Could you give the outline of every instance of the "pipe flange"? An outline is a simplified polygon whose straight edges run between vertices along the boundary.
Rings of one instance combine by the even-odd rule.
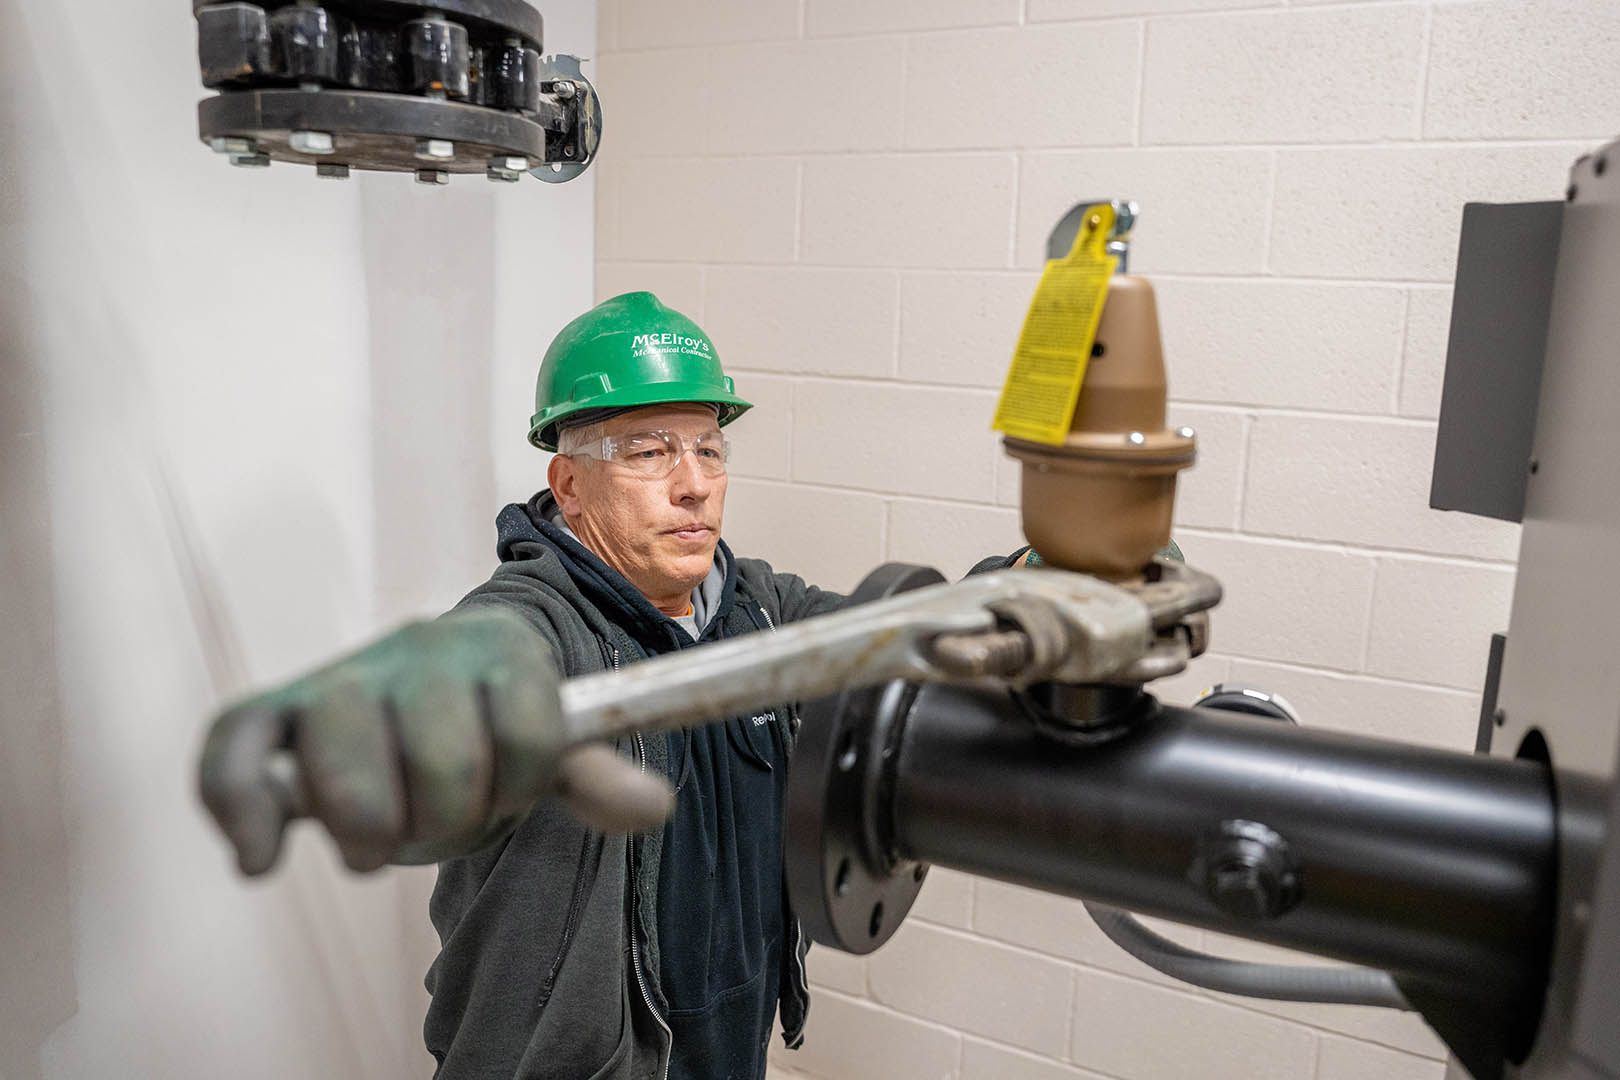
[[[908,682],[895,682],[806,702],[788,781],[786,805],[785,877],[794,909],[811,941],[856,954],[871,953],[891,937],[911,908],[926,877],[928,865],[899,858],[895,853],[891,813],[897,742],[918,687]],[[892,563],[874,572],[850,595],[852,605],[945,581],[936,570]]]
[[[445,183],[453,173],[484,173],[493,181],[515,181],[534,169],[551,183],[576,178],[594,158],[602,127],[600,104],[576,57],[542,57],[542,18],[524,0],[308,0],[282,5],[194,0],[201,82],[218,94],[199,103],[200,139],[238,166],[264,166],[277,162],[315,166],[318,175],[342,179],[353,169],[415,173],[424,183]]]

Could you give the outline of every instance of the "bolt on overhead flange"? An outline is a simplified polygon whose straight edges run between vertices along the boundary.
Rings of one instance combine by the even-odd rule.
[[[574,178],[593,162],[602,130],[600,102],[575,57],[544,57],[541,14],[522,0],[304,0],[283,4],[193,0],[202,83],[217,94],[199,102],[199,137],[237,165],[269,165],[272,161],[313,166],[320,177],[342,177],[351,169],[435,175],[431,183],[445,183],[452,174],[487,174],[491,179],[516,180],[526,171],[552,184]]]

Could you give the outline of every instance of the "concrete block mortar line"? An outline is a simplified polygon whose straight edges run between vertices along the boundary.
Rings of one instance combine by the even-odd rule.
[[[847,375],[829,375],[812,372],[784,372],[750,367],[739,364],[734,367],[738,373],[766,376],[792,376],[807,382],[859,383],[871,387],[890,387],[900,389],[934,389],[972,392],[994,398],[997,393],[996,387],[985,386],[920,382],[885,376]],[[986,422],[987,426],[991,415],[986,412]]]
[[[900,118],[898,140],[900,147],[904,148],[906,141],[906,118],[908,114],[910,83],[910,53],[911,35],[906,35],[901,38],[899,112]],[[1015,197],[1017,189],[1015,184],[1014,191]]]
[[[1018,24],[1014,21],[996,21],[964,26],[930,27],[884,30],[863,30],[821,33],[807,36],[806,40],[816,42],[861,41],[957,34],[967,34],[989,30],[1013,28]],[[1114,20],[1121,21],[1123,16]]]
[[[797,38],[802,40],[807,37],[807,8],[808,0],[799,0],[797,12]]]
[[[1398,416],[1376,413],[1314,409],[1285,406],[1257,405],[1243,402],[1174,397],[1169,402],[1171,409],[1180,406],[1243,414],[1252,419],[1267,417],[1322,420],[1332,422],[1351,420],[1376,421],[1402,427],[1434,428],[1436,421],[1430,418]],[[912,380],[893,375],[827,374],[817,372],[771,370],[738,364],[729,369],[741,374],[768,377],[790,377],[809,382],[855,383],[874,388],[925,389],[976,393],[993,399],[1000,393],[994,385]]]
[[[882,532],[882,542],[880,547],[885,562],[893,561],[893,554],[889,547],[889,541],[893,533],[891,522],[894,511],[895,498],[884,498],[883,503],[883,513],[880,519],[880,528]]]
[[[1377,412],[1325,409],[1307,410],[1286,406],[1267,406],[1238,401],[1215,399],[1188,398],[1173,398],[1169,404],[1173,407],[1180,405],[1215,411],[1242,412],[1250,415],[1295,416],[1302,413],[1311,413],[1311,418],[1338,420],[1422,420],[1422,417],[1404,417],[1385,412]]]
[[[1434,4],[1430,2],[1425,5],[1425,16],[1422,30],[1419,57],[1419,67],[1414,114],[1414,138],[1423,139],[1426,122],[1426,108],[1427,88],[1431,63],[1432,41],[1434,17]]]
[[[903,275],[897,272],[894,277],[893,286],[895,301],[895,317],[892,324],[890,371],[889,376],[901,382],[901,353],[905,315],[904,300]]]
[[[1340,0],[1323,3],[1284,0],[1285,6],[1280,7],[1273,3],[1227,8],[1163,13],[1157,17],[1165,21],[1174,20],[1191,21],[1217,19],[1230,16],[1263,15],[1286,17],[1325,11],[1365,11],[1401,7],[1412,8],[1430,0]]]
[[[1331,278],[1302,275],[1275,275],[1239,273],[1153,271],[1145,275],[1156,281],[1199,284],[1235,284],[1290,285],[1337,288],[1407,288],[1436,290],[1450,286],[1446,283],[1415,279]],[[962,269],[925,266],[909,267],[821,267],[806,263],[806,268],[845,269],[894,269],[913,276],[940,276],[1025,277],[1030,279],[1032,292],[1037,271],[1029,267]],[[601,260],[610,263],[638,262],[642,260]]]
[[[1345,677],[1350,676],[1361,676],[1367,673],[1350,666],[1338,667],[1315,665],[1310,667],[1311,672],[1321,675]],[[1237,652],[1223,652],[1219,655],[1228,660],[1265,664],[1281,664],[1285,662],[1272,657],[1258,656]]]
[[[1013,171],[1012,194],[1008,228],[1008,239],[1006,269],[1011,270],[1017,267],[1018,254],[1019,208],[1021,204],[1021,187],[1023,175],[1023,151],[1013,154]]]
[[[1396,357],[1394,376],[1391,391],[1390,415],[1397,416],[1401,413],[1401,400],[1412,309],[1412,289],[1402,289],[1402,313],[1400,339]]]
[[[803,257],[804,209],[805,203],[804,194],[805,172],[806,165],[801,157],[796,163],[795,184],[795,201],[793,251],[793,265],[799,265]]]
[[[1420,140],[1388,137],[1356,140],[1225,142],[1151,142],[1138,147],[1125,144],[1105,144],[1085,147],[1063,146],[1039,147],[1043,154],[1071,154],[1136,149],[1148,153],[1270,151],[1302,153],[1325,151],[1363,150],[1372,151],[1386,150],[1465,149],[1537,149],[1552,146],[1567,146],[1577,153],[1589,152],[1602,137],[1593,135],[1590,140],[1568,135],[1531,136],[1509,135],[1497,137],[1466,136],[1457,138],[1431,137]],[[934,153],[940,151],[915,149],[914,153]],[[956,148],[962,150],[995,148]],[[1314,6],[1311,10],[1325,10]]]
[[[795,464],[797,460],[796,451],[796,423],[790,425],[788,435],[788,465],[789,485],[798,483]],[[795,418],[798,414],[799,408],[798,379],[792,379],[790,384],[792,388],[790,399],[790,412]]]
[[[1132,134],[1132,145],[1138,147],[1142,146],[1142,122],[1145,98],[1147,37],[1149,32],[1149,20],[1143,19],[1140,25],[1138,40],[1138,75],[1135,94]]]
[[[884,551],[886,560],[891,557],[888,555],[893,530],[891,528],[890,515],[893,499],[885,499],[885,511],[879,520],[879,550]]]
[[[786,487],[793,487],[816,493],[865,496],[880,499],[894,499],[919,500],[917,496],[909,492],[794,480],[783,480],[766,477],[741,477],[750,483]],[[997,505],[992,502],[966,499],[954,500],[929,495],[928,500],[948,507],[993,510],[1007,510],[1012,508]]]
[[[1268,416],[1329,421],[1342,421],[1348,419],[1358,419],[1374,421],[1400,427],[1420,427],[1433,430],[1437,422],[1428,418],[1389,416],[1378,414],[1340,412],[1331,410],[1254,404],[1240,406],[1256,418]],[[1187,399],[1186,404],[1199,405],[1204,404]],[[1224,403],[1232,406],[1238,403]]]
[[[1242,529],[1230,530],[1196,526],[1176,526],[1176,539],[1203,537],[1218,540],[1246,540],[1268,545],[1332,554],[1362,556],[1371,558],[1386,557],[1464,568],[1516,569],[1516,560],[1482,558],[1458,555],[1444,555],[1426,551],[1362,544],[1346,541],[1310,540]],[[811,492],[933,503],[948,508],[987,510],[1017,510],[1015,508],[975,499],[950,499],[937,496],[917,496],[911,492],[739,474],[739,478],[758,484],[801,488]]]
[[[1265,546],[1277,546],[1332,554],[1355,555],[1373,558],[1386,557],[1460,568],[1476,569],[1481,567],[1497,569],[1516,569],[1516,560],[1496,559],[1366,544],[1340,540],[1315,540],[1243,529],[1232,531],[1196,526],[1190,526],[1177,529],[1177,536],[1207,536],[1213,539],[1233,539],[1254,541]]]
[[[1318,665],[1300,663],[1293,661],[1249,656],[1222,650],[1212,650],[1205,655],[1215,659],[1265,665],[1304,675],[1328,676],[1334,678],[1352,678],[1383,686],[1417,689],[1434,692],[1441,692],[1451,696],[1478,701],[1480,694],[1454,686],[1392,677],[1369,672],[1347,672]]]
[[[1388,288],[1416,287],[1435,288],[1438,283],[1424,279],[1411,279],[1359,277],[1322,277],[1294,274],[1269,274],[1161,271],[1150,274],[1154,279],[1179,283],[1235,285],[1239,284],[1353,288],[1383,287]]]
[[[1234,519],[1237,523],[1237,530],[1241,531],[1245,522],[1246,510],[1246,495],[1248,487],[1248,473],[1250,461],[1250,445],[1253,435],[1255,417],[1252,412],[1243,411],[1242,432],[1239,444],[1238,461],[1236,465],[1237,480],[1235,495],[1236,502]]]
[[[1253,14],[1276,14],[1287,9],[1277,7],[1275,3],[1260,3],[1204,12],[1171,12],[1148,13],[1150,17],[1160,21],[1189,16],[1229,16]],[[1070,15],[1029,20],[1029,25],[1033,27],[1058,26],[1082,23],[1100,23],[1115,22],[1141,18],[1141,14],[1101,14],[1097,15]],[[1342,6],[1365,7],[1373,6],[1362,0],[1353,0],[1350,4]],[[1028,0],[1023,4],[1027,10]]]
[[[794,478],[794,463],[797,459],[796,454],[797,422],[798,411],[797,406],[797,395],[796,389],[790,392],[787,431],[788,471],[790,479]]]
[[[616,54],[647,54],[665,52],[690,52],[694,50],[742,47],[757,45],[767,45],[791,43],[800,39],[796,36],[779,35],[755,38],[693,41],[676,44],[666,44],[632,47],[620,47],[610,51]],[[853,36],[882,36],[880,35],[848,35]]]
[[[1397,1052],[1425,1058],[1429,1056],[1364,1035],[1353,1035],[1303,1019],[1278,1015],[1261,1008],[1250,1006],[1244,999],[1229,995],[1224,996],[1189,985],[1168,987],[1164,983],[1132,973],[1082,960],[1072,960],[1006,941],[980,931],[967,931],[928,920],[919,916],[909,916],[921,924],[962,937],[978,939],[1034,956],[1059,962],[1071,969],[1071,1015],[1078,1002],[1076,984],[1079,972],[1084,971],[1121,979],[1147,987],[1198,997],[1229,1005],[1271,1020],[1304,1028],[1318,1035],[1332,1035],[1364,1041]],[[1342,677],[1347,673],[1331,669],[1313,668],[1221,652],[1221,658],[1287,667],[1319,674]],[[1037,1053],[1026,1048],[1005,1043],[990,1036],[975,1034],[973,1038],[1025,1054]],[[1068,1057],[1065,1050],[1065,1062],[1095,1071],[1092,1067]],[[1456,690],[1452,688],[1424,686],[1428,689]],[[1399,684],[1398,680],[1379,680]],[[909,1016],[901,1010],[893,1010]]]
[[[1394,139],[1328,142],[1277,142],[1148,143],[1139,145],[1127,142],[1079,146],[1063,144],[1021,147],[1035,155],[1070,155],[1131,151],[1154,154],[1249,152],[1308,153],[1323,151],[1502,150],[1564,147],[1570,151],[1572,159],[1601,145],[1602,136],[1581,137],[1565,135],[1540,137],[1508,136],[1497,138],[1466,137],[1454,139],[1435,137],[1420,140]],[[909,158],[1001,154],[1022,148],[1010,143],[941,148],[899,146],[886,149],[802,149],[791,153],[776,151],[759,154],[735,151],[698,158],[664,152],[643,154],[626,151],[622,158],[643,162],[659,160],[708,164],[790,157],[823,158],[879,157]]]
[[[1072,1063],[1075,1015],[1077,1010],[1078,994],[1078,971],[1072,967],[1069,973],[1068,986],[1069,1006],[1065,1014],[1065,1020],[1062,1059],[1065,1063]]]
[[[1115,975],[1120,973],[1081,962],[1071,960],[1040,949],[995,937],[981,931],[963,928],[931,920],[921,915],[908,914],[906,921],[922,924],[949,937],[970,943],[993,946],[1021,956],[1045,961],[1072,969],[1078,966]],[[969,871],[957,871],[972,876]],[[1121,975],[1125,978],[1132,978],[1127,975]]]
[[[1343,287],[1378,287],[1446,288],[1453,284],[1451,279],[1340,277],[1300,275],[1260,275],[1247,273],[1183,272],[1154,270],[1143,274],[1151,279],[1186,283],[1296,285]],[[992,275],[1035,274],[1039,268],[1023,266],[967,265],[945,266],[918,264],[853,264],[826,262],[798,262],[735,259],[713,261],[715,266],[773,269],[791,266],[809,270],[888,270],[917,275]],[[600,260],[607,264],[685,265],[691,262],[689,258],[649,256],[636,256]]]
[[[1333,1036],[1369,1044],[1383,1049],[1429,1061],[1444,1061],[1444,1057],[1421,1052],[1380,1040],[1376,1036],[1360,1033],[1352,1034],[1306,1019],[1284,1016],[1250,1004],[1250,999],[1234,995],[1219,995],[1213,991],[1198,989],[1195,995],[1256,1015],[1287,1023],[1305,1029],[1318,1036]],[[1335,963],[1329,958],[1323,958],[1328,963]]]
[[[938,1021],[908,1013],[870,997],[857,997],[846,992],[828,988],[817,988],[817,993],[824,994],[848,1004],[871,1009],[891,1017],[905,1019],[961,1040],[960,1030]]]
[[[1274,150],[1270,155],[1268,171],[1267,192],[1264,203],[1264,221],[1261,233],[1262,237],[1261,268],[1264,273],[1269,273],[1274,234],[1275,209],[1279,169],[1280,153]]]

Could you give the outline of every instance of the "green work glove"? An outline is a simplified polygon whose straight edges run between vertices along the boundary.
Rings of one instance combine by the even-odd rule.
[[[412,623],[327,667],[227,708],[213,721],[200,764],[201,797],[236,851],[243,873],[259,875],[274,866],[288,820],[306,813],[324,823],[350,869],[368,872],[389,863],[428,863],[475,850],[501,835],[540,798],[559,793],[584,824],[607,831],[631,831],[652,826],[669,814],[674,795],[661,777],[648,776],[604,744],[568,746],[557,691],[559,680],[548,643],[523,618],[501,608],[472,606],[434,621]]]

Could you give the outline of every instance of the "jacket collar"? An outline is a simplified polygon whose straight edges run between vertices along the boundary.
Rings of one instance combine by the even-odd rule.
[[[541,490],[525,504],[509,504],[497,516],[498,539],[497,552],[503,562],[534,557],[533,544],[552,550],[586,600],[627,631],[647,655],[668,652],[692,644],[692,637],[681,627],[658,610],[626,579],[552,521],[559,509],[549,490]],[[734,604],[737,581],[736,561],[723,539],[717,545],[717,559],[723,562],[725,579],[718,602],[703,637],[715,637]]]

